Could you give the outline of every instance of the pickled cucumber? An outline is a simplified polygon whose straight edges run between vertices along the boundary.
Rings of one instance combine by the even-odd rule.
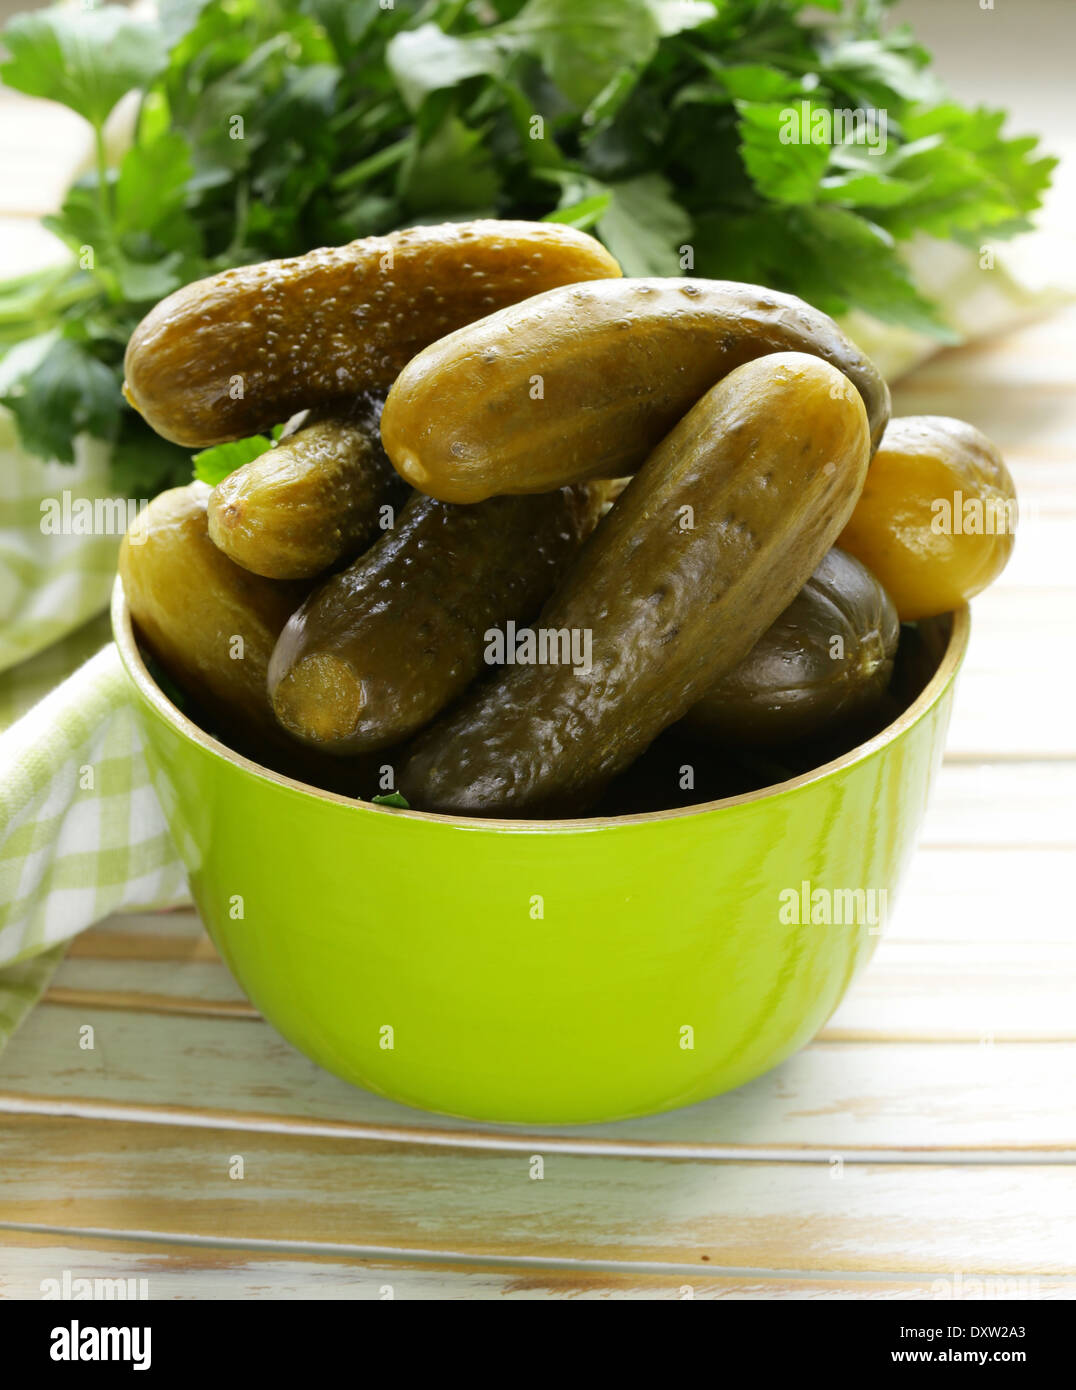
[[[215,544],[237,563],[259,575],[281,579],[311,578],[363,550],[378,536],[382,507],[401,507],[409,489],[387,460],[377,434],[381,403],[374,397],[361,397],[347,413],[309,421],[279,441],[275,447],[229,474],[214,490],[209,502],[209,533]]]
[[[900,633],[900,623],[893,602],[864,565],[835,547],[825,555],[802,590],[740,663],[715,683],[687,714],[680,727],[720,743],[746,749],[776,749],[792,747],[857,726],[878,708],[888,687]]]
[[[817,357],[781,352],[741,365],[707,393],[658,446],[595,531],[535,624],[540,629],[590,636],[591,657],[588,663],[516,665],[474,691],[416,740],[397,778],[403,794],[419,809],[479,815],[565,815],[585,812],[612,776],[631,763],[661,731],[682,717],[724,675],[741,661],[804,585],[848,518],[862,485],[870,454],[870,429],[861,397],[842,372]]]
[[[141,637],[157,661],[180,688],[229,728],[250,728],[279,742],[283,739],[269,704],[266,686],[269,659],[280,631],[309,591],[309,585],[265,579],[235,564],[209,540],[207,511],[210,489],[205,483],[198,482],[159,494],[135,519],[121,545],[119,567],[130,612]]]
[[[387,389],[408,360],[429,343],[483,315],[556,286],[621,274],[616,262],[596,240],[563,224],[490,220],[415,227],[292,258],[230,269],[188,285],[165,298],[137,326],[126,349],[126,397],[160,436],[183,445],[204,447],[265,431],[301,408],[330,405],[364,390]]]
[[[405,506],[396,527],[350,567],[331,578],[293,616],[278,641],[269,669],[269,690],[277,719],[291,735],[327,752],[349,754],[393,745],[427,724],[482,671],[490,630],[512,621],[525,622],[538,611],[582,539],[596,521],[603,493],[585,485],[538,496],[495,498],[472,507],[458,507],[417,495]]]
[[[392,463],[413,486],[431,496],[464,504],[497,494],[543,491],[585,478],[612,478],[635,472],[654,447],[708,389],[737,366],[763,355],[790,350],[820,356],[841,370],[863,396],[874,443],[880,438],[889,414],[889,390],[874,366],[828,317],[794,297],[735,282],[674,279],[622,279],[558,288],[493,314],[433,343],[404,367],[388,395],[382,418],[382,437]]]
[[[902,620],[913,621],[950,612],[990,585],[1007,565],[1015,543],[1017,508],[1014,481],[996,445],[980,431],[961,420],[934,415],[892,419],[871,465],[863,491],[839,544],[869,567],[890,593]]]

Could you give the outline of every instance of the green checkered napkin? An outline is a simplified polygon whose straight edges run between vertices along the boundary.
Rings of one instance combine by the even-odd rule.
[[[118,652],[107,640],[107,621],[100,619],[0,676],[0,729],[0,774],[0,1049],[39,997],[72,936],[114,911],[174,906],[189,901],[185,878],[152,787]]]
[[[75,464],[67,465],[33,458],[18,447],[15,425],[10,413],[0,408],[0,671],[5,671],[66,637],[107,606],[121,538],[115,534],[83,534],[78,522],[72,520],[72,499],[85,506],[112,495],[108,446],[85,435],[75,441]],[[58,533],[49,511],[60,516]],[[65,493],[68,499],[67,516],[63,518]]]

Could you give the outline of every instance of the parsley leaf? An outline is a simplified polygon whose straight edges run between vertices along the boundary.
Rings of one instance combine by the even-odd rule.
[[[242,439],[214,446],[192,455],[195,478],[214,487],[237,468],[266,452],[273,446],[273,440],[263,435],[256,435]]]
[[[165,440],[146,428],[140,418],[131,411],[125,411],[120,420],[120,426],[111,457],[111,477],[118,495],[148,501],[160,491],[188,482],[191,476],[191,458],[189,450]]]
[[[379,794],[370,798],[372,804],[407,809],[411,809],[408,801],[399,791],[385,794]]]
[[[957,340],[928,300],[919,293],[896,254],[893,238],[864,218],[844,208],[798,208],[790,215],[789,230],[804,261],[803,274],[810,277],[813,287],[812,301],[832,314],[841,315],[855,305],[881,319],[952,343]]]
[[[0,401],[15,417],[23,447],[31,453],[65,462],[74,462],[73,436],[84,431],[104,439],[111,439],[116,429],[120,410],[119,384],[114,370],[104,365],[83,344],[54,335],[41,356],[6,387]]]
[[[505,71],[510,47],[485,36],[455,37],[446,33],[436,23],[427,23],[413,30],[402,31],[393,38],[387,49],[388,68],[410,109],[417,110],[426,96],[435,91],[452,87],[477,75],[493,75]]]
[[[106,6],[100,9],[68,11],[59,6],[42,12],[16,15],[4,30],[4,42],[11,56],[0,68],[0,77],[7,85],[29,95],[51,99],[74,110],[99,129],[122,96],[132,89],[146,86],[165,67],[166,53],[163,37],[155,25],[137,22],[121,6]]]
[[[745,166],[759,192],[768,199],[780,203],[805,203],[813,201],[822,177],[829,165],[830,147],[825,141],[812,139],[815,115],[828,115],[828,108],[805,99],[795,105],[741,101],[736,102],[741,140],[740,151]]]
[[[427,220],[464,216],[487,216],[493,214],[500,183],[480,131],[470,129],[456,117],[449,117],[435,132],[428,142],[413,152],[402,173],[399,188],[400,198],[410,214]]]
[[[691,241],[692,221],[673,196],[671,185],[660,174],[646,174],[635,179],[608,185],[610,200],[607,208],[596,221],[597,231],[627,275],[675,276],[680,273],[680,249]]]
[[[682,248],[691,241],[692,220],[674,199],[670,185],[659,174],[646,174],[635,179],[605,184],[594,178],[552,170],[547,176],[562,187],[561,205],[545,219],[597,231],[627,275],[650,275],[673,276],[679,274]]]
[[[642,68],[654,55],[661,32],[654,6],[646,0],[567,0],[529,0],[516,17],[501,28],[541,63],[556,89],[577,109],[585,108],[625,67]]]

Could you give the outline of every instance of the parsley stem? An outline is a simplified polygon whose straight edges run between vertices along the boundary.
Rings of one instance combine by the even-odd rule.
[[[468,0],[451,0],[448,4],[439,8],[437,16],[437,22],[444,32],[450,33],[468,4]]]
[[[237,183],[235,201],[235,217],[233,233],[229,246],[222,259],[229,265],[233,265],[243,249],[249,217],[249,186],[244,178]]]
[[[112,192],[109,180],[109,175],[103,130],[100,126],[94,125],[94,135],[97,177],[98,185],[98,198],[102,216],[107,223],[111,223],[113,219]]]
[[[89,276],[73,275],[70,265],[54,266],[0,284],[0,331],[7,331],[11,325],[24,325],[28,328],[52,327],[64,310],[99,293],[98,287]]]
[[[408,136],[394,144],[390,145],[352,166],[334,178],[331,185],[334,191],[342,191],[354,186],[402,161],[411,150],[413,142],[412,136]]]

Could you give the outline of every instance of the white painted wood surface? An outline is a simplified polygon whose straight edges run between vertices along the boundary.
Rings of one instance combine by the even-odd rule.
[[[735,1094],[664,1117],[583,1129],[497,1130],[411,1111],[346,1086],[296,1054],[246,1004],[191,912],[112,919],[76,941],[48,994],[0,1059],[0,1296],[38,1296],[43,1278],[147,1277],[151,1298],[932,1298],[977,1275],[999,1280],[992,1291],[1044,1298],[1076,1296],[1076,724],[1072,711],[1076,585],[1076,311],[998,339],[938,356],[895,391],[895,412],[956,414],[972,420],[1002,444],[1020,489],[1023,525],[1013,560],[997,587],[974,603],[974,633],[943,770],[905,891],[873,964],[810,1048]],[[3,262],[49,248],[29,217],[54,204],[72,162],[70,121],[34,103],[32,158],[8,93],[0,93]],[[990,99],[1023,107],[1025,128],[1035,128],[1036,95],[1029,80]],[[1050,217],[1071,236],[1072,181],[1064,178]],[[77,1047],[82,1023],[96,1028],[95,1051]],[[530,1155],[544,1155],[546,1178],[529,1179]],[[228,1177],[234,1155],[244,1158],[243,1181]]]

